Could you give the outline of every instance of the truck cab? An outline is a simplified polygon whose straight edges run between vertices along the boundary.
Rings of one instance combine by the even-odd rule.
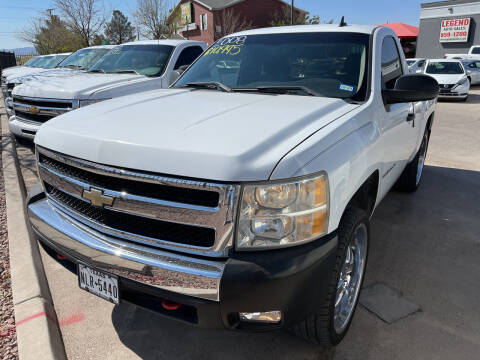
[[[14,114],[9,120],[10,130],[16,136],[29,139],[33,139],[37,130],[42,124],[56,116],[77,108],[113,98],[144,91],[168,87],[179,75],[183,69],[187,67],[207,48],[204,42],[180,40],[149,40],[128,43],[117,46],[104,56],[86,71],[65,73],[60,73],[53,72],[27,79],[22,84],[15,87],[12,93]]]
[[[439,86],[431,76],[409,73],[400,42],[391,28],[347,25],[343,22],[339,25],[295,26],[250,30],[226,36],[208,48],[170,88],[145,92],[101,102],[54,118],[40,128],[35,139],[40,185],[29,195],[28,214],[33,229],[44,244],[77,265],[79,287],[116,304],[126,301],[154,310],[167,317],[207,328],[225,328],[237,331],[290,329],[307,340],[326,346],[338,345],[349,329],[362,285],[370,240],[370,218],[379,203],[393,186],[412,193],[420,186]]]
[[[6,109],[8,117],[13,116],[13,107],[12,94],[14,87],[24,82],[42,77],[66,76],[86,70],[94,64],[114,47],[113,45],[99,45],[78,50],[72,54],[70,53],[61,54],[62,56],[60,61],[54,57],[50,62],[51,66],[45,67],[33,67],[27,70],[11,73],[2,78],[2,88],[5,101]],[[39,59],[34,64],[42,64],[43,60]]]

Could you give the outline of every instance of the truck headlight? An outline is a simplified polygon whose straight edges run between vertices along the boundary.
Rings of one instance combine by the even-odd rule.
[[[240,211],[236,245],[238,250],[270,249],[295,245],[309,241],[327,233],[328,223],[329,199],[328,179],[327,174],[323,173],[312,178],[306,178],[279,183],[246,185],[244,188]]]
[[[83,107],[103,101],[107,100],[109,99],[90,99],[86,100],[80,100],[79,103],[79,107]]]

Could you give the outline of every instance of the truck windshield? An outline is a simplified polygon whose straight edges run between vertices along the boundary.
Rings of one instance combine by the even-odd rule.
[[[33,67],[44,68],[52,59],[53,61],[54,56],[52,55],[47,55],[49,56],[44,56],[40,57],[38,61],[34,63]]]
[[[38,57],[33,57],[31,58],[24,63],[24,66],[28,66],[33,67],[34,65],[39,59]]]
[[[91,71],[113,73],[137,74],[149,76],[158,76],[162,74],[174,47],[167,45],[124,45],[113,49],[109,54],[104,57],[89,70]]]
[[[426,72],[426,73],[431,74],[463,74],[464,70],[460,62],[430,62],[427,67]]]
[[[60,63],[58,67],[65,68],[84,69],[88,69],[101,59],[104,55],[108,53],[111,49],[107,48],[95,48],[91,49],[85,48],[77,51],[72,54],[62,62]]]
[[[203,83],[215,83],[224,85],[232,91],[267,90],[292,95],[319,95],[327,97],[344,98],[361,101],[366,98],[369,35],[356,33],[316,32],[318,33],[297,33],[233,36],[220,39],[209,48],[176,83],[174,87],[196,86]]]
[[[60,63],[66,58],[69,56],[67,55],[56,55],[52,57],[49,62],[44,65],[43,67],[48,69],[56,67]]]

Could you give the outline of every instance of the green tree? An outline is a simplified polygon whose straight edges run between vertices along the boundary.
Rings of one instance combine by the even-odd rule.
[[[112,44],[121,44],[125,42],[133,41],[135,38],[134,28],[126,16],[122,12],[118,10],[114,10],[112,16],[111,21],[105,25],[105,36],[108,41]]]
[[[65,22],[55,15],[47,16],[45,13],[44,17],[34,18],[30,21],[30,23],[20,34],[20,39],[30,43],[34,46],[39,54],[45,54],[67,52],[72,52],[82,47],[82,42],[79,36],[69,30]]]

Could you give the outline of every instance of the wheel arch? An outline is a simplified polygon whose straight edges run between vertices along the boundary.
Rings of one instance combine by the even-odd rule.
[[[344,214],[347,209],[351,207],[355,207],[364,210],[370,218],[374,210],[377,203],[378,198],[379,180],[379,170],[377,169],[367,178],[359,188],[353,195],[346,205],[344,210],[342,214]]]

